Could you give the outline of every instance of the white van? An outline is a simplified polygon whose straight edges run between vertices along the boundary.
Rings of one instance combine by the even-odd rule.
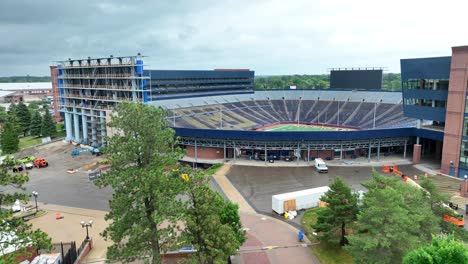
[[[320,158],[316,158],[315,161],[315,168],[316,168],[318,172],[323,172],[327,173],[328,172],[328,168],[326,164],[323,160],[323,159]]]

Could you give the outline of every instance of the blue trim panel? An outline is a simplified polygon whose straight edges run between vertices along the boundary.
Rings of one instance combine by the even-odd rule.
[[[422,106],[410,105],[403,105],[403,108],[404,116],[409,117],[420,119],[432,120],[434,121],[445,122],[446,111],[445,108],[439,107]]]
[[[403,98],[413,98],[430,100],[434,100],[447,101],[448,94],[448,90],[432,90],[408,89],[404,89],[403,92]]]
[[[424,138],[435,140],[443,141],[444,136],[444,132],[442,131],[438,131],[427,129],[421,129],[413,128],[414,130],[414,136],[418,136]]]
[[[333,131],[293,132],[278,132],[256,131],[222,130],[198,129],[173,127],[177,136],[184,137],[211,139],[244,140],[265,141],[328,141],[351,140],[357,140],[406,137],[419,136],[425,138],[436,140],[443,140],[444,133],[440,131],[412,128],[402,128],[382,129],[368,130],[346,131]]]
[[[410,79],[429,79],[448,80],[450,76],[451,56],[444,57],[423,58],[409,59],[400,59],[401,71],[401,77],[402,83]]]

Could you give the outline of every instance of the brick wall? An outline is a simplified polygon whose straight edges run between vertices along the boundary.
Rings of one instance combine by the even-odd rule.
[[[223,159],[224,157],[224,152],[223,148],[219,148],[201,147],[197,147],[197,158],[202,159]],[[190,157],[195,158],[195,147],[193,146],[187,146],[186,148],[187,152],[187,156]]]
[[[468,61],[468,46],[462,47],[452,47],[452,53],[449,86],[444,134],[443,148],[442,153],[441,172],[445,174],[449,174],[451,166],[450,161],[452,161],[455,172],[454,176],[458,176],[458,170],[460,155],[460,148],[463,125],[463,121],[465,106],[467,81]]]

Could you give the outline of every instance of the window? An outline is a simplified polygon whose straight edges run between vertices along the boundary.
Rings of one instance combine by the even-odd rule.
[[[460,161],[460,165],[467,166],[468,166],[468,140],[463,140],[461,146]],[[465,125],[464,130],[466,129],[466,125]],[[466,120],[465,123],[466,124]]]

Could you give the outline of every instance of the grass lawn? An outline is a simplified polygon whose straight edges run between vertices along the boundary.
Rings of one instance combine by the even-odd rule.
[[[330,131],[337,130],[327,127],[314,126],[304,125],[289,124],[285,124],[283,125],[279,125],[266,130],[264,131],[275,132],[284,131],[288,132],[301,131]]]
[[[353,263],[351,255],[346,251],[336,244],[321,242],[320,244],[314,245],[310,248],[318,259],[319,259],[322,264],[347,263]],[[321,208],[314,208],[306,211],[302,219],[302,223],[303,229],[312,243],[318,242],[317,238],[311,233],[315,230],[310,226],[317,222],[317,216],[316,212]]]
[[[28,137],[24,137],[20,138],[19,147],[20,149],[24,149],[32,146],[37,145],[42,143],[42,139],[40,137],[26,136]]]

